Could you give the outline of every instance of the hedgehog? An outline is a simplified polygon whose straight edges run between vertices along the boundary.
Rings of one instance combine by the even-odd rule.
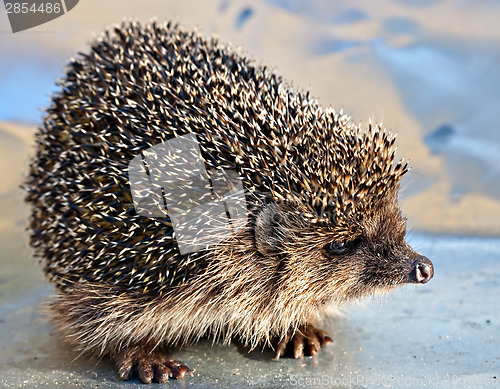
[[[358,125],[340,111],[322,107],[308,92],[300,91],[271,70],[215,39],[167,22],[142,23],[127,21],[103,33],[88,50],[71,60],[36,135],[36,149],[25,186],[32,211],[29,223],[30,241],[50,281],[58,291],[47,307],[58,333],[80,352],[113,358],[117,363],[120,378],[162,383],[192,373],[186,365],[167,356],[166,350],[208,337],[226,344],[235,339],[253,349],[259,345],[274,348],[276,358],[312,356],[333,340],[315,325],[329,307],[388,290],[407,283],[425,284],[433,277],[433,263],[406,244],[406,220],[397,204],[401,178],[408,170],[408,162],[395,160],[395,137],[380,124]]]

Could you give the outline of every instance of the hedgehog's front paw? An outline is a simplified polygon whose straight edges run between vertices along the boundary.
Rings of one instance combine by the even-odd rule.
[[[293,336],[287,335],[277,343],[275,359],[279,359],[281,356],[288,355],[293,355],[294,358],[302,358],[304,355],[313,356],[319,352],[320,348],[334,341],[328,336],[327,332],[317,328],[311,324],[300,327],[298,331]]]
[[[181,362],[172,359],[167,357],[159,351],[148,351],[144,348],[136,347],[130,347],[123,350],[117,355],[116,359],[119,369],[119,375],[122,380],[128,380],[137,377],[144,383],[148,384],[152,382],[165,383],[170,377],[178,379],[183,377],[187,373],[192,376],[190,369]]]

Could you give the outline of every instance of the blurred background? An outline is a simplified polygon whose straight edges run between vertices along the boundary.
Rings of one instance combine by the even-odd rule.
[[[215,34],[223,41],[242,49],[255,60],[272,68],[302,89],[308,89],[322,104],[345,112],[356,122],[380,121],[398,136],[398,155],[409,159],[412,169],[403,182],[401,205],[409,220],[409,227],[422,247],[443,250],[442,269],[475,268],[467,254],[486,266],[481,302],[493,316],[483,318],[498,325],[498,283],[491,276],[499,273],[500,199],[500,129],[498,118],[500,111],[500,0],[381,0],[377,1],[345,0],[151,0],[142,2],[118,0],[82,0],[70,12],[50,22],[19,33],[12,33],[4,6],[0,5],[0,243],[1,250],[0,269],[0,340],[5,346],[4,361],[13,373],[4,373],[3,383],[14,382],[27,359],[19,356],[30,352],[33,343],[42,337],[45,343],[37,349],[50,357],[49,327],[37,323],[34,305],[52,290],[46,285],[26,242],[25,224],[28,213],[19,187],[33,151],[33,133],[42,120],[43,113],[69,58],[87,50],[88,44],[107,27],[128,18],[142,20],[172,20],[187,28],[196,28],[207,36]],[[462,277],[443,279],[442,285],[453,285]],[[492,370],[498,369],[500,358],[497,351],[490,359],[497,361]],[[30,334],[15,332],[21,322]],[[49,371],[51,365],[42,363],[39,368]]]
[[[389,129],[398,133],[399,156],[409,158],[413,169],[403,182],[402,206],[409,218],[409,225],[423,231],[492,235],[500,235],[500,129],[497,117],[500,109],[500,22],[500,2],[491,0],[448,1],[432,0],[342,1],[314,0],[204,1],[198,0],[137,2],[113,0],[102,2],[85,0],[67,14],[46,24],[15,34],[11,32],[6,13],[0,11],[0,120],[2,183],[2,196],[8,195],[25,168],[32,131],[41,121],[42,114],[68,59],[86,49],[89,42],[107,27],[126,18],[147,21],[155,17],[159,20],[173,20],[188,28],[197,28],[206,35],[215,34],[235,47],[239,46],[254,59],[273,68],[300,88],[307,89],[324,105],[344,110],[355,122],[380,121]],[[19,210],[9,207],[12,218],[19,220]],[[10,224],[3,219],[2,229]]]

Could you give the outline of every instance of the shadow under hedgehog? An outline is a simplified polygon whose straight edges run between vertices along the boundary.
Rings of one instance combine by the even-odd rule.
[[[143,383],[167,381],[169,377],[180,378],[191,371],[184,364],[166,357],[158,348],[180,345],[208,336],[228,342],[234,337],[253,348],[262,343],[276,349],[276,358],[289,353],[296,358],[315,354],[332,339],[313,322],[325,312],[325,307],[390,289],[405,283],[426,283],[433,277],[433,264],[405,243],[406,221],[396,203],[400,181],[408,166],[402,162],[394,163],[394,136],[376,125],[363,129],[332,109],[323,109],[309,94],[294,89],[273,72],[256,64],[217,41],[167,23],[140,24],[129,22],[110,30],[94,42],[90,50],[71,61],[36,136],[37,147],[26,184],[27,198],[33,209],[30,220],[31,242],[58,294],[48,305],[53,321],[63,337],[80,351],[111,356],[118,364],[120,377],[125,380],[138,376]],[[144,215],[135,208],[128,168],[131,160],[157,145],[193,133],[208,172],[232,171],[239,177],[244,191],[246,218],[229,235],[215,227],[203,230],[203,237],[220,234],[223,239],[187,254],[180,249],[168,201],[163,208],[163,217]],[[195,179],[186,179],[179,188],[193,186]],[[201,201],[189,199],[191,206],[199,206]],[[163,170],[176,170],[166,163]]]

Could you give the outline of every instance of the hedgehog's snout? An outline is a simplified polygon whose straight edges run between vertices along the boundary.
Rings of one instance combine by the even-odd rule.
[[[413,267],[410,276],[411,282],[416,283],[425,284],[433,277],[434,271],[432,262],[425,256],[419,255],[413,263]]]

